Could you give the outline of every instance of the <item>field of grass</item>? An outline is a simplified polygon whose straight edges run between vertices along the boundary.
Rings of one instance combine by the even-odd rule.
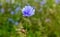
[[[60,37],[60,0],[13,0],[13,3],[12,0],[8,1],[4,0],[0,0],[0,37]],[[27,17],[28,16],[23,16],[22,9],[26,6],[28,5],[31,6],[35,9],[35,14],[31,16]],[[16,9],[18,6],[19,8],[19,9],[17,12]],[[14,12],[14,14],[12,13],[10,12]]]

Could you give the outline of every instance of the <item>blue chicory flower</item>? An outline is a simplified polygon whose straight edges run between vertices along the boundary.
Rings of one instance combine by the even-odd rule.
[[[47,2],[43,1],[39,3],[41,4],[39,5],[43,5]]]
[[[10,0],[6,0],[6,2],[10,3]]]
[[[55,3],[58,4],[59,2],[59,0],[55,0]]]
[[[3,14],[5,10],[4,9],[3,7],[1,10],[1,11]]]
[[[8,18],[8,21],[12,21],[12,19],[10,18]]]
[[[25,6],[22,10],[23,17],[24,16],[31,16],[35,14],[35,9],[33,7],[29,6]]]
[[[12,16],[14,14],[16,13],[13,11],[11,11]]]
[[[17,7],[15,11],[18,12],[20,9],[20,7]]]
[[[16,22],[15,21],[15,25],[18,25],[20,23]]]
[[[1,2],[0,5],[1,6],[2,6]]]
[[[12,18],[8,18],[8,21],[12,22],[13,24],[14,22],[14,20]]]

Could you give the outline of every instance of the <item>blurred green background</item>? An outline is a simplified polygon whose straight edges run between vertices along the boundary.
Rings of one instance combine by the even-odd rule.
[[[10,0],[10,2],[6,2],[6,0],[0,0],[0,4],[3,4],[1,5],[3,6],[0,5],[0,37],[60,37],[60,1],[57,5],[55,1],[56,0],[44,0],[45,3],[43,5],[39,4],[43,1],[41,0]],[[24,17],[22,14],[22,10],[21,12],[22,8],[23,8],[27,5],[29,4],[31,6],[35,7],[35,14],[33,16],[29,17]],[[17,12],[14,10],[18,7],[20,7],[20,10]],[[11,13],[10,15],[11,11],[13,11],[17,14],[11,15]],[[14,23],[8,20],[10,18],[12,18],[14,22]],[[4,8],[4,12],[1,12],[1,9]],[[17,24],[15,23],[18,22]],[[8,11],[9,9],[10,11]],[[13,2],[12,3],[12,1],[13,1]],[[10,9],[11,9],[11,10],[10,10]]]

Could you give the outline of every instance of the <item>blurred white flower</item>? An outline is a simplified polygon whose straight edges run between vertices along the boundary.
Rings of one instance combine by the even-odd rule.
[[[11,3],[13,4],[15,1],[16,0],[12,0]]]
[[[48,18],[44,21],[46,22],[50,22],[51,21],[50,18]]]

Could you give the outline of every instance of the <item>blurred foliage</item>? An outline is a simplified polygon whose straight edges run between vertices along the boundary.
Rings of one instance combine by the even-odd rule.
[[[43,5],[42,5],[39,3],[43,1],[41,0],[15,0],[13,4],[11,1],[13,0],[9,1],[11,2],[9,3],[4,0],[0,0],[0,4],[2,4],[2,6],[0,6],[0,37],[60,37],[60,3],[56,4],[55,0],[44,0],[46,3]],[[33,16],[29,17],[24,17],[21,10],[22,10],[22,8],[25,8],[23,7],[29,4],[31,6],[35,7],[35,14]],[[21,9],[17,12],[14,10],[18,7],[20,7]],[[7,19],[12,18],[14,22],[14,23],[13,23]],[[12,10],[13,11],[16,13],[14,15],[10,14]],[[1,9],[4,8],[4,13],[1,12]],[[18,25],[16,25],[15,22],[18,22]],[[25,31],[25,32],[20,30],[24,29]],[[9,12],[8,9],[11,8],[11,9]]]

